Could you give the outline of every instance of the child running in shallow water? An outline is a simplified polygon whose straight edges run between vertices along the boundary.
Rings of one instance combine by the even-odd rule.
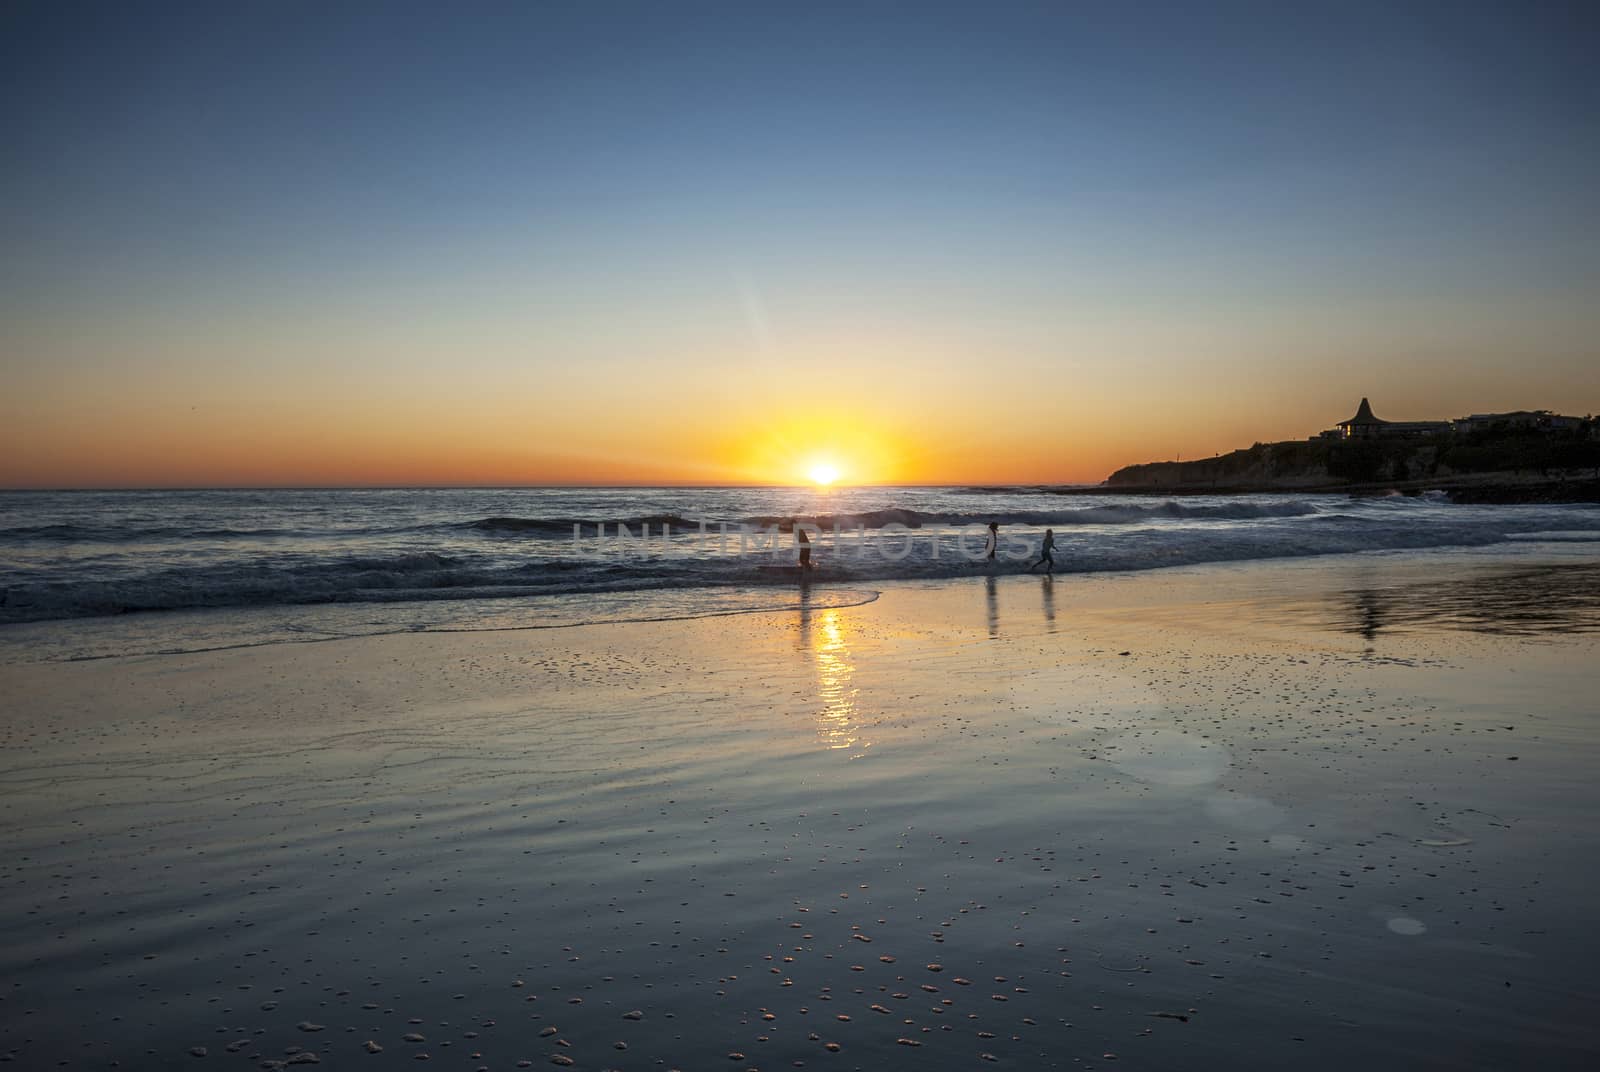
[[[1053,552],[1055,545],[1053,529],[1046,529],[1041,547],[1041,557],[1029,567],[1029,573],[1040,565],[1045,565],[1047,574],[1053,575]]]

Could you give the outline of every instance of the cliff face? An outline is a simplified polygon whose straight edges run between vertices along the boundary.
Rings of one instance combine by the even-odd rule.
[[[1329,442],[1293,442],[1260,444],[1213,458],[1179,462],[1155,462],[1124,467],[1111,475],[1106,483],[1111,486],[1138,487],[1178,486],[1307,486],[1334,482],[1328,471]]]
[[[1503,473],[1534,473],[1542,475],[1600,469],[1600,444],[1591,425],[1567,435],[1535,432],[1432,436],[1424,439],[1351,441],[1317,440],[1261,444],[1209,459],[1181,462],[1159,462],[1128,466],[1113,473],[1105,483],[1110,487],[1145,488],[1286,488],[1426,480],[1466,474]]]

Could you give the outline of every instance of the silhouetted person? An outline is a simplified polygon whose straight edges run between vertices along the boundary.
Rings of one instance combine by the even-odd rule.
[[[811,561],[811,549],[809,537],[804,528],[796,526],[796,533],[799,546],[799,567],[803,573],[814,568]]]
[[[1029,567],[1029,573],[1040,565],[1046,565],[1047,574],[1053,574],[1053,552],[1055,545],[1053,529],[1046,529],[1041,547],[1041,557]]]
[[[988,526],[988,533],[985,544],[986,559],[989,563],[995,561],[998,547],[998,522],[991,521]]]

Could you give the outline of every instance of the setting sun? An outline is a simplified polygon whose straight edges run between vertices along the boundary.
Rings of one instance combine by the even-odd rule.
[[[983,1061],[1062,1069],[1089,1059],[1212,1066],[1242,1050],[1318,1068],[1580,1064],[1600,945],[1581,861],[1600,853],[1600,155],[1599,0],[1229,3],[856,3],[129,4],[0,3],[0,652],[0,861],[1,897],[0,996],[26,995],[0,1052],[159,1068],[249,1051],[260,1066],[425,1059],[463,1037],[475,1062],[576,1065],[569,1039],[665,1070],[870,1054],[887,1070]],[[339,1031],[325,1001],[382,981],[385,1007]],[[1074,1027],[1066,933],[1079,937],[1096,1016]],[[452,1028],[470,991],[474,1023],[544,1020],[531,1040]],[[275,993],[223,1027],[210,1004],[272,980]],[[494,924],[503,975],[490,987],[470,954]],[[588,957],[560,930],[503,922],[580,919]],[[782,1016],[839,997],[804,1036]],[[1381,959],[1384,991],[1347,985]]]
[[[807,473],[811,481],[820,486],[829,486],[837,480],[839,475],[837,468],[831,464],[823,463],[814,464]]]

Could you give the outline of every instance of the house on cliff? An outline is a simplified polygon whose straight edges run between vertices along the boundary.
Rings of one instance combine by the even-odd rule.
[[[1338,424],[1337,429],[1322,434],[1324,438],[1360,439],[1418,438],[1450,431],[1453,424],[1449,421],[1388,421],[1376,417],[1367,398],[1363,397],[1354,416]]]
[[[1455,430],[1459,432],[1517,431],[1574,432],[1581,429],[1586,420],[1580,417],[1559,415],[1547,410],[1533,411],[1515,411],[1503,413],[1475,414],[1453,421]]]
[[[1462,434],[1480,432],[1553,432],[1577,433],[1591,424],[1586,418],[1554,414],[1547,410],[1476,414],[1448,421],[1389,421],[1376,417],[1367,398],[1363,397],[1354,416],[1311,438],[1315,440],[1378,440],[1423,438],[1450,432]]]

